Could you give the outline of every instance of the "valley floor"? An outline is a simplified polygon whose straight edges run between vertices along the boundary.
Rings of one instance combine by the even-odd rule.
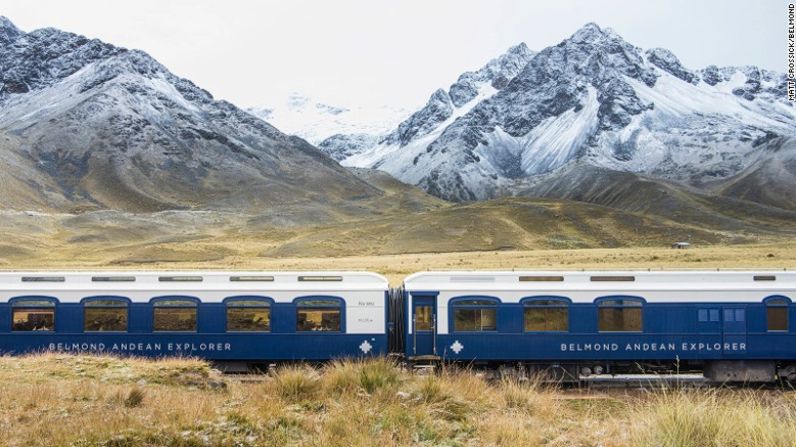
[[[298,270],[352,269],[377,271],[388,277],[393,284],[399,284],[403,278],[414,272],[425,270],[491,270],[532,269],[553,270],[593,269],[695,269],[735,268],[790,269],[796,268],[796,240],[765,244],[727,245],[697,247],[683,250],[654,247],[639,247],[604,249],[562,249],[556,250],[465,252],[343,257],[339,258],[285,258],[260,260],[242,264],[240,268]],[[206,267],[200,263],[197,267]]]
[[[419,375],[408,372],[384,360],[334,363],[314,370],[308,367],[284,367],[267,375],[223,376],[199,360],[177,359],[155,361],[109,357],[43,354],[25,357],[0,357],[0,446],[362,446],[536,446],[789,446],[796,445],[796,394],[791,390],[667,389],[601,391],[582,389],[560,389],[533,381],[489,381],[474,372],[448,369],[437,375]]]
[[[0,210],[0,269],[82,268],[141,269],[365,269],[382,272],[394,280],[421,269],[597,268],[637,268],[796,267],[796,213],[781,211],[759,214],[735,209],[717,214],[702,212],[666,217],[625,212],[613,208],[562,200],[508,198],[467,204],[433,204],[412,213],[391,210],[380,213],[367,212],[367,218],[335,218],[322,213],[312,216],[271,209],[266,214],[252,215],[218,211],[172,211],[140,214],[109,211],[61,214]],[[693,243],[693,250],[673,250],[668,247],[679,240]]]
[[[100,252],[80,254],[75,251],[57,252],[50,256],[12,259],[3,263],[0,257],[0,269],[103,269],[126,270],[156,269],[177,270],[181,269],[278,270],[367,270],[382,273],[395,285],[411,273],[424,270],[463,270],[558,269],[562,270],[583,269],[713,269],[718,268],[771,269],[796,268],[796,239],[754,244],[699,246],[683,250],[664,247],[632,247],[597,249],[568,249],[485,251],[332,257],[265,257],[236,255],[209,259],[190,260],[180,259],[163,260],[156,257],[131,263],[113,263]],[[119,254],[108,250],[109,255]]]

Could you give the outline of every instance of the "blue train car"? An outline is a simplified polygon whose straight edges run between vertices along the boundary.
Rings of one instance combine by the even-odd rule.
[[[151,272],[0,273],[0,355],[43,351],[115,353],[140,356],[197,356],[220,362],[239,364],[303,360],[320,361],[336,358],[386,355],[388,349],[387,330],[388,281],[377,274],[362,272]]]
[[[702,370],[712,380],[770,381],[777,377],[796,379],[796,309],[791,301],[796,297],[796,274],[792,272],[691,271],[597,272],[530,272],[425,272],[409,276],[404,283],[405,313],[404,352],[407,357],[417,359],[440,359],[471,363],[510,363],[548,369],[554,367],[570,377],[578,377],[595,372],[624,372],[686,370]]]

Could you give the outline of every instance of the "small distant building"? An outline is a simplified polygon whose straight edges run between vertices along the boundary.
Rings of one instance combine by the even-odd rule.
[[[691,245],[690,243],[686,242],[676,242],[671,245],[671,248],[676,249],[686,249],[690,247]]]

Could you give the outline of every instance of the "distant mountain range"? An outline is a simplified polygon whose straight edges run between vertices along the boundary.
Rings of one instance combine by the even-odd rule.
[[[143,212],[171,209],[210,209],[260,211],[305,206],[321,220],[328,215],[319,211],[343,212],[351,208],[369,209],[362,201],[377,201],[383,192],[344,168],[303,139],[283,133],[262,120],[225,101],[219,101],[187,79],[177,77],[144,52],[126,49],[50,27],[25,33],[0,16],[0,208],[53,211],[75,211],[103,209]]]
[[[622,197],[632,191],[594,190],[596,184],[609,189],[608,179],[623,178],[625,182],[660,183],[659,190],[742,199],[782,208],[796,209],[796,107],[786,99],[786,75],[754,67],[708,67],[698,70],[686,69],[670,51],[660,48],[645,51],[627,42],[612,30],[589,23],[562,42],[535,53],[521,43],[477,71],[464,73],[450,88],[434,91],[427,104],[393,129],[377,135],[331,135],[318,146],[346,166],[379,168],[436,196],[455,201],[468,201],[515,195],[567,198],[622,207]]]
[[[588,208],[580,217],[620,211],[625,220],[638,215],[661,223],[659,238],[680,237],[712,228],[703,240],[734,238],[736,234],[778,234],[784,223],[796,220],[796,154],[796,110],[786,101],[784,75],[752,67],[687,69],[666,49],[637,49],[609,30],[590,23],[559,44],[536,53],[520,43],[476,71],[464,73],[448,88],[434,91],[426,105],[413,113],[388,106],[371,113],[366,108],[332,105],[301,95],[247,111],[215,98],[189,80],[177,77],[144,52],[127,49],[52,28],[24,32],[0,16],[0,209],[79,213],[98,209],[137,213],[167,210],[211,210],[238,216],[248,225],[324,225],[345,219],[382,217],[387,232],[395,215],[431,211],[412,231],[423,232],[433,227],[442,236],[461,215],[475,220],[479,213],[495,211],[495,216],[521,216],[511,210],[528,207],[522,197],[565,199],[548,205],[550,209],[578,207],[572,201],[608,206]],[[457,209],[438,199],[476,201],[503,196],[521,197]],[[420,189],[400,184],[383,173],[358,168],[378,169]],[[422,251],[423,247],[401,247],[402,251]],[[482,247],[490,247],[491,232]]]

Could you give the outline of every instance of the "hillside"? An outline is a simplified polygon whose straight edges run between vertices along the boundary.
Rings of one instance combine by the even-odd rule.
[[[56,212],[107,209],[128,212],[148,212],[179,209],[207,209],[222,210],[309,209],[320,215],[379,206],[380,191],[353,175],[304,140],[283,133],[267,123],[225,101],[219,101],[187,79],[177,77],[144,52],[126,49],[50,27],[23,33],[4,17],[0,22],[0,68],[0,208]]]
[[[311,269],[313,257],[328,257],[334,266],[334,259],[347,256],[374,256],[454,252],[514,251],[558,249],[587,249],[644,247],[663,248],[676,241],[687,240],[698,245],[715,245],[787,242],[796,236],[793,214],[771,215],[758,221],[727,217],[721,220],[699,219],[690,221],[688,216],[665,217],[622,211],[603,206],[565,200],[511,198],[453,206],[413,198],[402,205],[412,209],[421,204],[425,211],[394,212],[361,220],[318,220],[315,225],[306,225],[306,215],[297,223],[291,217],[280,213],[259,215],[210,211],[170,211],[148,214],[134,214],[111,211],[86,212],[79,215],[0,211],[0,230],[4,235],[0,248],[0,268],[59,266],[85,268],[108,266],[168,266],[230,268],[254,268],[295,258],[307,258]],[[400,191],[388,193],[395,199],[404,193]],[[365,262],[356,268],[370,268]],[[471,255],[458,255],[464,260]]]
[[[722,195],[737,198],[792,210],[796,210],[796,196],[792,185],[796,185],[796,140],[788,140],[786,141],[777,141],[771,153],[755,162],[732,178],[718,184],[715,190]]]
[[[721,195],[649,176],[607,169],[580,162],[538,178],[536,182],[516,191],[518,195],[528,197],[541,197],[579,201],[606,206],[628,212],[639,213],[649,217],[670,220],[695,226],[732,231],[757,227],[774,231],[791,227],[796,220],[796,212],[785,209],[790,196],[786,194],[776,195],[780,189],[766,189],[766,193],[777,200],[771,200],[772,204],[766,204],[757,197],[751,199],[737,192],[725,190]],[[748,200],[738,200],[736,196]]]

